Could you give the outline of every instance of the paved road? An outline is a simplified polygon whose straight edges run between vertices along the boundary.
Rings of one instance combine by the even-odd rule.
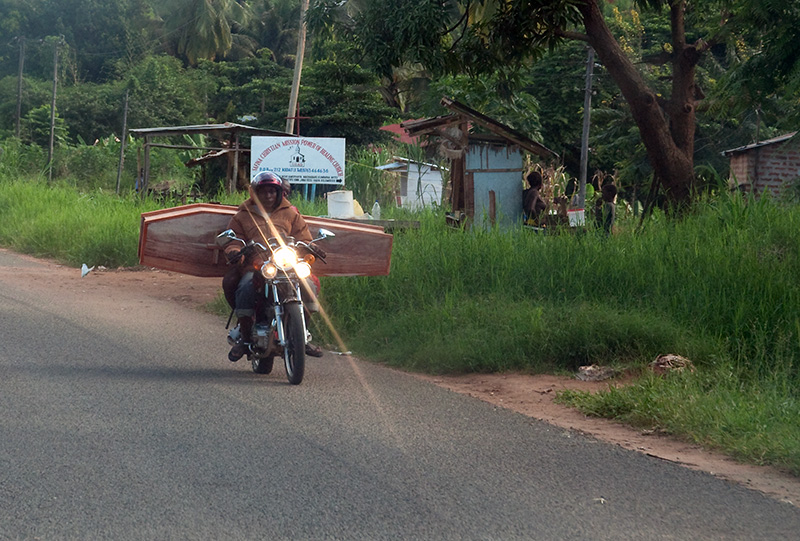
[[[302,386],[288,386],[282,368],[267,376],[255,376],[244,363],[228,364],[222,326],[216,317],[128,292],[94,288],[91,275],[76,285],[57,273],[7,253],[0,254],[0,539],[629,539],[796,539],[800,528],[800,509],[698,472],[606,444],[503,410],[378,366],[330,355],[311,361]],[[13,277],[21,272],[36,276],[34,283]]]

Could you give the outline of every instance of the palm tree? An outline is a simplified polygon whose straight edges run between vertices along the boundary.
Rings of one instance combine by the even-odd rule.
[[[259,49],[269,49],[275,62],[286,67],[292,67],[297,46],[297,41],[300,12],[300,0],[255,0],[250,3],[253,15],[248,26],[250,35],[256,42]]]
[[[158,12],[163,13],[162,18],[168,49],[177,55],[183,56],[192,66],[202,59],[211,60],[228,55],[236,43],[243,41],[243,36],[238,35],[234,30],[248,23],[251,13],[247,3],[242,0],[166,0],[157,8]]]

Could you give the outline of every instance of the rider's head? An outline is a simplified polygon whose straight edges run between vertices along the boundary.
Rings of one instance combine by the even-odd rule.
[[[275,174],[269,171],[261,171],[250,182],[251,195],[261,203],[267,211],[271,211],[278,207],[281,202],[283,195],[283,184],[281,179]]]

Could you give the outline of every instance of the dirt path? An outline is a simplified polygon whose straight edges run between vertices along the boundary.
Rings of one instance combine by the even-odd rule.
[[[607,382],[585,382],[573,378],[544,375],[533,376],[517,374],[482,374],[461,376],[416,376],[453,391],[466,394],[504,408],[568,429],[576,430],[601,440],[697,470],[703,471],[762,492],[772,497],[800,506],[800,479],[771,468],[743,465],[723,455],[707,451],[696,445],[688,444],[669,437],[634,429],[609,420],[586,417],[576,410],[556,404],[553,399],[559,390],[576,389],[592,391],[607,388]],[[27,268],[21,275],[19,270],[0,266],[0,273],[9,272],[14,273],[16,282],[28,275],[33,288],[43,272],[58,274],[59,287],[83,290],[96,289],[103,290],[112,296],[114,289],[134,289],[144,296],[170,300],[185,306],[199,309],[218,295],[220,279],[214,278],[200,278],[147,268],[113,270],[95,269],[82,278],[80,270],[22,256],[36,266]]]

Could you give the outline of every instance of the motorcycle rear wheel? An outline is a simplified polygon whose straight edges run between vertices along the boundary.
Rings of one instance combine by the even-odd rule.
[[[253,372],[259,374],[270,374],[273,368],[274,362],[274,355],[270,355],[270,356],[262,358],[252,358],[251,363]]]
[[[301,383],[304,375],[305,361],[305,335],[302,310],[300,304],[290,303],[285,306],[285,328],[287,344],[284,350],[284,358],[287,376],[290,384],[297,385]]]

